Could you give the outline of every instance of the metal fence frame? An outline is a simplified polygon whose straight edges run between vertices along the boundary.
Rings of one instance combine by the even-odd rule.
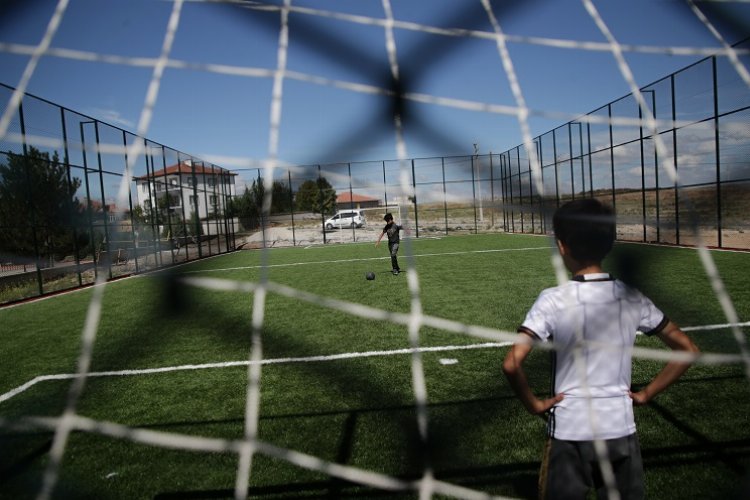
[[[6,231],[29,229],[33,236],[33,251],[20,255],[0,255],[0,303],[7,303],[92,284],[103,274],[106,280],[166,267],[179,263],[233,251],[237,248],[236,233],[238,221],[226,215],[225,208],[235,189],[225,179],[234,183],[235,174],[187,154],[138,136],[122,129],[26,93],[11,123],[4,141],[0,141],[0,163],[7,165],[12,160],[21,161],[36,152],[51,161],[56,154],[59,160],[56,165],[65,169],[68,199],[61,219],[77,221],[60,229],[68,233],[73,242],[69,258],[62,261],[51,259],[55,249],[42,251],[36,234],[44,231],[44,221],[34,221],[35,199],[46,196],[29,182],[26,193],[28,214],[18,213],[17,218],[0,229]],[[215,213],[196,222],[195,227],[189,227],[184,204],[148,211],[145,221],[135,218],[137,180],[140,175],[150,185],[183,194],[188,178],[218,178],[212,188],[197,189],[197,182],[193,184],[193,196],[203,196],[205,205],[214,199]],[[142,142],[144,154],[134,161],[130,193],[125,207],[114,206],[118,187],[126,171],[127,151],[137,140]],[[168,182],[166,170],[170,163],[191,166],[191,172],[181,173],[176,187]],[[10,95],[15,89],[0,83],[0,94]],[[146,236],[139,239],[139,229],[145,229]],[[34,161],[47,161],[36,155]],[[87,241],[84,247],[78,246],[80,241]]]
[[[551,212],[564,201],[578,197],[597,197],[609,203],[618,215],[618,240],[677,245],[697,245],[699,236],[703,243],[716,248],[750,248],[748,239],[735,237],[750,229],[750,204],[744,200],[750,184],[750,91],[726,58],[706,58],[640,89],[658,125],[656,131],[671,155],[661,159],[642,111],[631,93],[533,139],[541,167],[543,195],[533,181],[531,162],[522,144],[499,155],[503,192],[504,229],[509,232],[549,234]],[[663,167],[670,161],[678,175],[678,182],[673,182]],[[619,126],[614,121],[622,117],[631,118],[640,125]],[[638,172],[627,178],[622,174],[626,166]],[[593,138],[594,134],[608,138],[604,145]],[[605,134],[591,131],[605,126]],[[739,130],[745,132],[743,137],[732,136]],[[737,47],[748,48],[746,40]],[[625,137],[629,129],[637,134]],[[704,165],[694,163],[697,156]]]
[[[27,156],[31,146],[46,154],[60,154],[71,197],[78,194],[85,208],[81,224],[69,227],[75,243],[82,237],[100,248],[88,254],[76,245],[74,259],[62,265],[42,265],[37,240],[33,254],[7,262],[0,257],[0,288],[18,286],[31,280],[36,284],[10,299],[0,297],[1,303],[91,284],[101,272],[109,279],[245,248],[374,240],[382,227],[379,217],[387,211],[398,211],[398,219],[409,221],[414,236],[493,232],[551,234],[550,214],[563,202],[578,197],[598,197],[612,205],[618,216],[618,240],[693,246],[700,240],[711,247],[750,249],[750,240],[738,237],[750,231],[750,114],[750,90],[726,58],[708,57],[640,89],[670,158],[660,157],[643,111],[630,93],[532,140],[540,166],[542,191],[534,181],[531,158],[523,144],[500,153],[300,166],[292,169],[277,169],[274,179],[287,184],[291,197],[304,181],[326,179],[338,193],[368,195],[379,200],[367,227],[331,232],[322,227],[327,213],[296,212],[291,198],[291,213],[263,215],[251,232],[224,211],[206,220],[188,221],[184,200],[228,203],[235,178],[262,180],[261,169],[230,171],[29,94],[25,95],[4,142],[0,141],[0,158],[6,162],[12,155]],[[152,189],[167,192],[168,210],[151,212],[147,241],[139,240],[133,194],[144,179]],[[126,151],[136,141],[143,141],[144,154],[133,162],[129,207],[119,207],[114,218],[108,208],[128,162]],[[198,189],[197,175],[234,176],[205,189]],[[169,165],[190,165],[188,171],[178,170],[177,181],[166,172]],[[664,167],[671,161],[681,180],[673,182]],[[121,227],[130,228],[123,241],[114,241]],[[31,220],[32,233],[43,229],[39,221]],[[408,190],[400,184],[403,172],[408,177]],[[182,201],[173,208],[169,192]],[[280,236],[273,229],[287,229],[288,236]],[[353,201],[341,208],[362,208]],[[0,93],[14,90],[0,83]],[[34,194],[29,186],[29,205],[33,204]],[[165,240],[163,234],[184,236]],[[76,193],[74,179],[81,183]],[[747,48],[747,40],[736,46]]]

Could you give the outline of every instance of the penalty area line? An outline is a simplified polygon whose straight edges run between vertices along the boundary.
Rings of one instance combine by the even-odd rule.
[[[292,363],[319,362],[383,356],[390,356],[419,353],[441,352],[505,347],[510,346],[514,342],[487,342],[474,344],[461,345],[396,349],[397,350],[353,352],[329,355],[302,357],[275,358],[256,361],[235,361],[199,364],[191,364],[156,368],[93,372],[85,374],[86,378],[141,375],[217,368],[240,367],[246,367],[250,365],[266,365]],[[56,380],[69,380],[79,377],[79,374],[55,374],[38,376],[27,382],[5,393],[0,396],[0,404],[24,392],[40,382]],[[743,322],[680,327],[684,331],[707,331],[734,328],[750,327],[750,321]]]
[[[459,346],[448,346],[409,348],[381,351],[368,351],[304,357],[275,358],[256,361],[235,361],[198,364],[192,364],[155,368],[92,372],[85,374],[85,378],[128,376],[164,373],[181,371],[236,367],[246,367],[252,365],[265,365],[331,361],[361,358],[391,356],[408,354],[453,351],[505,347],[510,346],[512,342],[489,342],[485,343],[471,344]],[[24,392],[40,382],[55,380],[69,380],[79,378],[80,374],[70,373],[38,376],[31,380],[0,396],[0,404]]]

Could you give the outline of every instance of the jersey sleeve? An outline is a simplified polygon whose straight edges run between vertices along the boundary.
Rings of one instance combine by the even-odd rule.
[[[554,322],[558,314],[554,303],[545,292],[542,292],[528,312],[523,322],[518,329],[519,332],[530,334],[541,340],[545,341],[549,340],[554,331]]]
[[[648,336],[656,334],[663,330],[669,321],[668,317],[660,310],[655,305],[648,297],[643,296],[641,303],[641,316],[639,330]]]

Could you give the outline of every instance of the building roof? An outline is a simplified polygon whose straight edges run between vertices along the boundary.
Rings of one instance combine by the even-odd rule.
[[[351,203],[372,202],[378,202],[379,199],[367,196],[352,193],[348,192],[343,193],[339,194],[338,193],[336,202],[339,204],[353,202]]]
[[[103,205],[101,201],[94,199],[87,199],[90,206],[94,212],[106,212],[115,213],[119,211],[115,203],[108,203]],[[79,205],[79,211],[84,212],[87,208],[86,203],[84,202]]]
[[[220,167],[214,166],[213,167],[209,166],[197,165],[186,162],[180,162],[179,164],[173,165],[156,171],[152,173],[136,177],[135,180],[145,180],[151,178],[180,174],[192,175],[193,173],[201,175],[213,175],[236,176],[237,174]]]

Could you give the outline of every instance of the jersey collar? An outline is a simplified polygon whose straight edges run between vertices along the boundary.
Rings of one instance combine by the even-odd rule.
[[[611,281],[614,279],[611,274],[607,273],[592,273],[590,274],[576,275],[572,277],[573,281],[583,282],[606,281]]]

